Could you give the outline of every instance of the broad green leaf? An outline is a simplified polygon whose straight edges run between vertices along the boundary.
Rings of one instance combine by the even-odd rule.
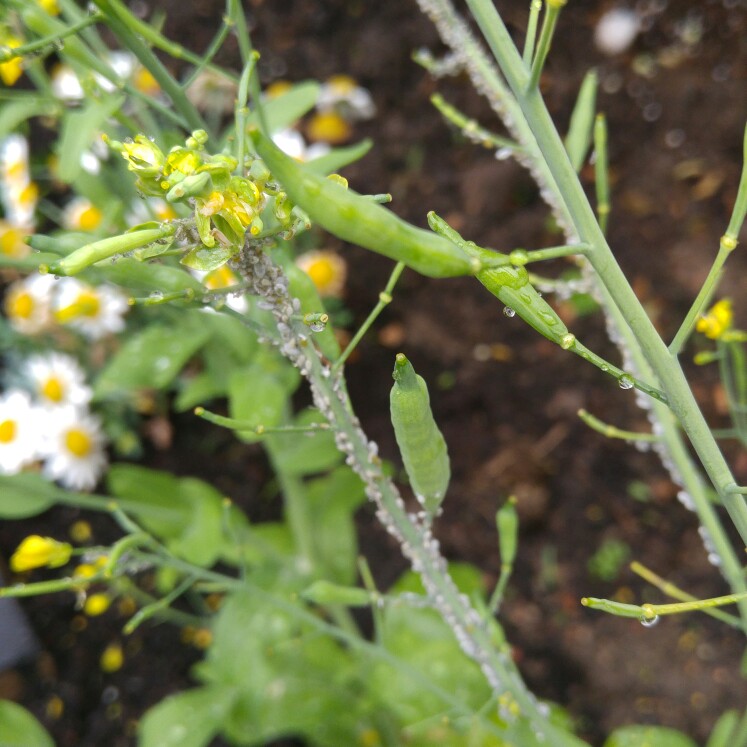
[[[310,171],[320,174],[329,174],[338,170],[349,164],[360,160],[371,148],[373,143],[368,138],[358,143],[346,147],[336,148],[325,154],[317,158],[310,161],[306,164]]]
[[[733,736],[736,732],[739,721],[740,714],[735,710],[730,710],[725,712],[720,716],[711,733],[705,747],[730,747]]]
[[[181,388],[174,402],[174,411],[183,412],[191,409],[199,405],[203,405],[213,399],[227,394],[227,378],[220,379],[212,373],[204,371],[188,379]]]
[[[18,127],[35,116],[53,117],[58,115],[62,108],[59,102],[42,98],[37,94],[24,93],[23,95],[17,96],[10,101],[6,100],[5,95],[0,99],[0,140],[4,138]]]
[[[231,375],[229,381],[228,396],[230,417],[257,425],[274,428],[282,422],[289,394],[282,382],[272,373],[268,371],[260,364],[254,364],[235,370]],[[253,431],[236,431],[237,437],[248,443],[256,442],[259,438]]]
[[[99,99],[90,100],[83,108],[77,111],[68,112],[64,119],[57,149],[59,157],[58,174],[60,180],[67,183],[73,182],[81,170],[81,154],[90,147],[99,136],[104,124],[123,104],[126,97],[112,94],[103,96]]]
[[[103,278],[115,284],[136,292],[146,292],[159,291],[164,293],[180,291],[190,288],[199,294],[203,289],[201,283],[193,277],[184,269],[155,263],[147,263],[128,258],[124,258],[105,267],[97,267],[96,271]]]
[[[191,508],[190,519],[181,534],[169,543],[169,547],[175,554],[199,566],[208,567],[212,566],[221,554],[226,540],[223,531],[223,496],[211,486],[200,480],[192,478],[179,479],[179,500],[187,503]]]
[[[229,351],[240,363],[249,363],[256,355],[259,345],[256,334],[246,325],[236,318],[219,312],[218,314],[204,314],[205,322],[210,329],[216,342]],[[208,348],[206,347],[203,357],[208,358]]]
[[[0,747],[55,747],[53,740],[35,717],[23,707],[11,701],[5,700],[0,700]]]
[[[291,432],[266,436],[273,442],[273,458],[278,470],[293,476],[302,476],[327,471],[342,461],[342,455],[336,446],[332,430],[317,430],[304,433]],[[303,426],[326,421],[318,411],[309,409],[299,414],[293,425]]]
[[[315,548],[315,556],[322,566],[322,572],[325,579],[342,584],[354,584],[356,576],[356,560],[358,553],[356,533],[353,517],[354,512],[365,500],[363,485],[359,477],[346,465],[334,470],[331,474],[309,481],[306,486],[307,499],[314,522],[313,540]]]
[[[632,725],[619,728],[610,735],[604,743],[604,747],[697,747],[696,743],[686,735],[676,730],[664,727],[641,725]]]
[[[579,172],[587,155],[591,141],[595,117],[595,107],[597,84],[597,73],[592,70],[586,74],[581,86],[572,114],[568,132],[565,141],[565,146],[570,160],[576,172]]]
[[[164,699],[146,713],[139,725],[139,747],[205,747],[221,729],[222,723],[226,715],[230,711],[236,696],[235,688],[215,684],[182,692]]]
[[[186,501],[180,500],[180,487],[179,480],[169,473],[129,464],[113,464],[109,469],[106,477],[108,489],[125,511],[134,515],[142,522],[145,527],[163,538],[178,537],[187,526],[191,518],[192,506]]]
[[[306,81],[297,84],[278,96],[266,100],[263,104],[264,115],[270,132],[275,133],[291,125],[311,110],[316,103],[319,94],[320,84],[314,81]],[[258,124],[256,115],[251,115],[248,119],[248,124]]]
[[[14,475],[0,475],[0,517],[6,519],[19,519],[38,515],[54,504],[54,495],[59,494],[60,489],[36,473],[21,473]]]
[[[171,325],[155,324],[128,339],[100,374],[94,385],[94,400],[120,398],[140,389],[164,389],[174,380],[184,366],[209,337],[210,331],[206,325],[201,323],[200,315],[184,314],[177,323]]]

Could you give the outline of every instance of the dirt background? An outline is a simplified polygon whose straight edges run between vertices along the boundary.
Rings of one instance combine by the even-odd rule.
[[[580,734],[596,745],[617,725],[652,722],[682,729],[702,743],[725,707],[744,708],[747,686],[738,671],[744,645],[739,635],[707,617],[670,618],[653,628],[591,612],[578,605],[581,596],[609,596],[626,589],[637,599],[662,600],[623,566],[610,581],[589,572],[588,560],[606,541],[617,540],[631,547],[631,556],[698,597],[725,593],[725,586],[705,556],[694,519],[676,500],[676,490],[654,456],[591,433],[574,415],[580,406],[623,428],[646,430],[645,416],[633,406],[633,394],[535,334],[517,318],[505,318],[495,300],[471,279],[433,281],[407,272],[390,305],[348,369],[350,390],[363,424],[386,458],[396,457],[386,401],[394,352],[404,350],[431,385],[435,414],[450,445],[454,479],[438,533],[447,557],[476,563],[492,584],[501,565],[493,527],[496,507],[510,492],[518,495],[522,524],[520,552],[502,617],[524,675],[537,694],[563,704],[577,718]],[[742,0],[707,2],[640,0],[649,21],[629,52],[606,58],[591,43],[594,25],[611,3],[573,1],[563,13],[542,85],[555,120],[564,130],[583,74],[595,65],[602,81],[598,107],[608,115],[613,206],[608,238],[620,262],[664,337],[672,337],[707,271],[729,217],[739,175],[747,98],[747,4]],[[435,82],[409,58],[421,46],[440,51],[436,33],[412,1],[253,1],[246,3],[265,81],[351,74],[372,92],[378,111],[376,119],[356,126],[355,137],[371,136],[376,143],[365,159],[346,170],[351,186],[364,193],[391,192],[396,213],[424,226],[426,210],[435,209],[477,243],[501,249],[537,248],[558,243],[533,183],[517,165],[461,140],[429,105],[428,96],[436,90],[491,129],[501,129],[462,76]],[[44,652],[38,660],[0,676],[0,695],[21,700],[43,720],[61,747],[134,745],[134,721],[148,706],[189,683],[189,667],[200,656],[165,626],[143,629],[127,643],[125,667],[114,675],[98,674],[98,656],[109,641],[119,639],[122,621],[115,610],[87,623],[71,609],[69,598],[51,597],[24,603]],[[150,452],[149,464],[187,474],[208,478],[256,517],[274,510],[258,502],[257,488],[266,468],[260,456],[247,465],[245,447],[221,441],[222,463],[206,458],[203,443],[226,437],[190,418],[180,418],[171,450]],[[363,320],[386,282],[392,263],[330,239],[348,257],[351,267],[345,300],[357,323]],[[168,13],[165,33],[200,51],[219,25],[223,2],[157,3]],[[360,543],[384,588],[406,565],[367,507],[360,512]],[[7,525],[0,530],[0,546],[10,548],[30,530],[60,535],[79,514],[62,508],[38,520]],[[598,316],[577,317],[572,305],[559,307],[576,335],[594,350],[617,361]],[[692,368],[696,392],[715,426],[726,426],[723,397],[714,370]],[[737,250],[729,263],[722,290],[737,300],[739,323],[747,327],[745,255]],[[527,1],[498,3],[512,32],[525,27]],[[747,453],[730,442],[724,445],[742,485],[747,478]],[[106,519],[88,516],[101,543],[116,538],[116,531]],[[220,61],[233,64],[238,56],[230,39]],[[546,274],[567,268],[558,262]]]

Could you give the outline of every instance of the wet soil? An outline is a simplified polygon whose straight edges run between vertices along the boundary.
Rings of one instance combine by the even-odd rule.
[[[575,417],[580,406],[623,428],[645,430],[648,423],[629,392],[509,317],[476,282],[466,279],[433,281],[408,272],[348,371],[351,394],[365,429],[389,459],[396,457],[386,401],[394,352],[404,349],[431,386],[435,414],[450,445],[454,479],[438,533],[447,557],[477,564],[492,584],[501,564],[494,532],[495,509],[509,493],[518,496],[522,525],[519,558],[502,617],[524,675],[537,694],[565,705],[578,721],[580,734],[596,745],[617,725],[652,722],[682,729],[702,743],[724,708],[744,708],[747,686],[738,671],[744,644],[738,634],[707,617],[672,618],[651,629],[581,608],[580,597],[629,594],[632,599],[661,599],[623,566],[606,581],[589,571],[588,561],[604,543],[616,540],[630,548],[630,555],[694,595],[711,596],[726,591],[717,570],[707,562],[694,518],[676,501],[676,489],[654,456],[591,432]],[[607,59],[590,42],[595,22],[612,3],[572,2],[563,14],[543,85],[554,120],[565,127],[583,74],[594,65],[602,81],[598,107],[608,115],[613,206],[608,237],[619,261],[665,339],[672,337],[707,271],[729,217],[739,174],[747,97],[747,7],[743,1],[643,3],[651,22],[629,52]],[[409,57],[419,46],[441,49],[434,31],[412,2],[254,1],[247,3],[266,81],[351,74],[372,92],[379,112],[375,120],[357,125],[355,136],[375,139],[371,153],[346,171],[352,187],[365,193],[392,192],[395,212],[423,226],[427,209],[434,209],[474,241],[500,249],[537,248],[558,243],[536,189],[521,168],[462,140],[429,105],[428,96],[436,90],[491,129],[501,128],[462,76],[434,83]],[[144,628],[130,641],[124,668],[114,675],[94,674],[102,647],[121,634],[116,610],[83,626],[66,601],[51,596],[23,604],[45,652],[39,661],[0,676],[1,692],[21,699],[43,719],[60,746],[133,745],[133,722],[148,706],[189,683],[188,669],[199,656],[166,627]],[[208,479],[257,516],[269,511],[253,498],[266,469],[260,457],[246,467],[246,448],[221,442],[222,463],[199,456],[205,430],[187,418],[177,419],[173,447],[150,455],[152,465]],[[343,251],[351,266],[345,302],[359,324],[369,312],[391,269],[391,262],[329,239],[329,245]],[[222,3],[203,0],[188,4],[166,1],[167,33],[200,51],[218,26]],[[360,541],[382,587],[394,579],[406,565],[367,507],[359,513]],[[565,302],[559,308],[576,335],[598,353],[618,361],[598,315],[584,316]],[[685,356],[699,397],[715,426],[726,425],[722,393],[713,371],[690,366],[691,347]],[[39,520],[4,526],[0,538],[5,549],[30,530],[65,531],[77,513],[60,508]],[[722,286],[736,300],[745,298],[747,258],[735,251]],[[512,31],[524,28],[527,2],[499,3]],[[742,485],[747,477],[747,455],[728,442],[724,447]],[[117,535],[107,519],[91,517],[98,542]],[[740,327],[747,326],[745,303],[737,303]],[[229,42],[222,61],[233,62],[237,53]],[[547,274],[565,271],[567,263],[547,267]],[[65,704],[58,714],[53,695]]]

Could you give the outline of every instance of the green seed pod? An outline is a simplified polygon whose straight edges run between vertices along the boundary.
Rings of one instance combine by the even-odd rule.
[[[516,498],[512,495],[498,511],[496,515],[496,524],[498,532],[501,557],[501,562],[504,567],[512,567],[515,558],[517,549],[518,527],[518,517],[516,509]]]
[[[567,327],[553,309],[530,283],[527,271],[522,267],[502,266],[478,272],[477,278],[485,287],[538,332],[556,344],[563,345],[563,339],[568,333]]]
[[[255,129],[251,134],[256,149],[276,179],[280,181],[291,200],[308,214],[311,219],[331,233],[345,240],[402,262],[422,274],[432,277],[444,277],[473,274],[481,268],[479,260],[469,257],[458,246],[444,238],[405,222],[389,210],[329,179],[314,173],[285,154]]]
[[[300,593],[301,597],[307,601],[320,605],[342,605],[350,607],[362,607],[369,606],[373,600],[370,592],[361,588],[344,586],[323,580],[319,580]]]
[[[427,386],[423,378],[417,374],[405,355],[400,353],[396,357],[393,375],[395,382],[390,394],[391,418],[396,438],[411,485],[419,501],[430,516],[435,515],[445,495],[450,477],[450,464],[445,439],[436,424],[431,411]]]

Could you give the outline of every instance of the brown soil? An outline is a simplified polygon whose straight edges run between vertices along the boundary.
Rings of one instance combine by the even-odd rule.
[[[744,708],[747,687],[738,670],[744,643],[739,635],[707,617],[682,616],[647,629],[635,622],[598,615],[579,606],[580,596],[611,596],[626,586],[636,598],[660,599],[624,567],[612,582],[591,575],[586,563],[606,539],[626,542],[635,558],[696,596],[723,594],[726,587],[705,556],[694,519],[677,501],[675,489],[655,457],[588,431],[574,415],[581,406],[624,428],[646,429],[645,417],[613,381],[537,336],[517,318],[507,319],[492,298],[471,279],[435,281],[407,272],[396,289],[395,298],[349,368],[350,390],[365,428],[387,458],[396,458],[386,398],[394,352],[403,349],[432,386],[435,413],[450,446],[454,476],[438,533],[447,557],[476,563],[493,583],[500,566],[493,519],[497,505],[510,493],[518,495],[522,524],[520,552],[503,619],[525,677],[539,695],[560,702],[577,718],[581,735],[598,745],[616,725],[653,722],[682,729],[702,743],[724,708]],[[604,59],[589,40],[595,21],[608,3],[574,2],[564,11],[543,85],[556,123],[566,124],[582,74],[596,65],[603,83],[599,104],[609,119],[613,208],[608,237],[623,267],[665,338],[672,336],[706,273],[728,219],[739,175],[747,96],[747,9],[744,3],[680,1],[658,14],[627,55]],[[478,243],[503,249],[544,247],[558,241],[548,230],[547,213],[529,177],[514,164],[461,141],[429,106],[428,95],[436,90],[490,127],[499,127],[463,77],[435,83],[409,57],[421,45],[439,50],[436,34],[412,2],[301,0],[280,3],[248,2],[265,78],[322,79],[334,73],[350,73],[372,91],[379,112],[374,121],[357,126],[356,136],[372,136],[376,145],[365,159],[345,171],[353,187],[364,192],[392,192],[395,212],[423,226],[427,209],[434,209]],[[44,721],[61,747],[133,744],[132,721],[163,696],[189,684],[188,670],[199,655],[178,644],[174,629],[156,626],[137,633],[124,668],[115,675],[96,674],[99,651],[120,633],[121,621],[114,612],[89,622],[86,631],[72,630],[69,600],[49,597],[24,603],[45,651],[41,662],[2,676],[2,693],[23,699]],[[346,304],[360,324],[390,273],[391,262],[346,246],[351,268]],[[167,33],[200,51],[217,27],[222,1],[167,2]],[[240,502],[249,500],[265,470],[260,457],[247,474],[245,450],[225,443],[224,462],[197,471]],[[360,513],[361,544],[383,587],[406,566],[367,508]],[[171,452],[152,455],[152,465],[194,475],[203,429],[184,417]],[[594,350],[617,361],[598,316],[576,318],[572,306],[560,307],[577,336]],[[717,380],[710,370],[693,369],[697,392],[714,423],[725,424]],[[747,258],[735,251],[722,290],[736,299],[744,298]],[[66,531],[75,512],[60,508],[42,519],[42,532]],[[528,3],[516,0],[498,4],[510,24],[522,29]],[[3,526],[0,543],[8,549],[40,520]],[[725,444],[742,485],[747,477],[747,454]],[[701,39],[685,49],[680,41],[684,22],[701,27]],[[117,536],[108,520],[91,516],[99,542]],[[52,694],[64,700],[64,713],[57,719],[44,712]],[[229,43],[222,61],[233,62],[236,52]],[[630,496],[642,484],[643,501]],[[654,73],[641,75],[645,62]]]

